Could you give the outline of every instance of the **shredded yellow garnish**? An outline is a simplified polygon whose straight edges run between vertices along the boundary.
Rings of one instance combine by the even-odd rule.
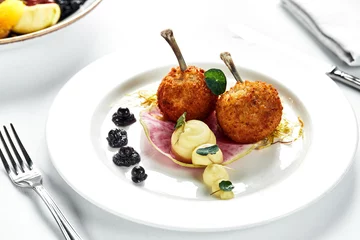
[[[145,101],[141,102],[141,106],[147,107],[152,106],[156,104],[157,104],[157,97],[156,93],[155,93],[151,91],[145,90],[141,90],[137,92],[139,93],[138,94],[139,98],[144,99],[144,100]]]
[[[304,123],[300,117],[298,117],[298,122],[296,123],[291,122],[287,119],[283,118],[278,126],[273,133],[272,132],[269,136],[262,140],[257,143],[256,151],[270,146],[276,143],[291,143],[295,141],[301,137],[303,137],[303,131]],[[294,130],[299,129],[296,135],[294,137]]]
[[[300,124],[299,134],[298,138],[302,137],[303,139],[303,131],[304,123],[300,117],[298,117],[298,120]]]
[[[8,36],[9,33],[14,26],[15,26],[22,16],[24,11],[25,5],[22,1],[18,0],[6,0],[0,4],[0,39]]]

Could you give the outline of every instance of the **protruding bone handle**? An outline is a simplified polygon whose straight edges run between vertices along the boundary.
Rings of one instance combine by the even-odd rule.
[[[179,48],[173,34],[173,31],[170,29],[166,29],[161,32],[161,36],[168,42],[176,56],[177,59],[181,70],[184,72],[187,68],[187,66]]]
[[[220,57],[224,62],[229,69],[230,71],[233,75],[236,81],[240,82],[242,83],[243,81],[240,76],[235,66],[231,56],[229,52],[224,52],[220,54]]]

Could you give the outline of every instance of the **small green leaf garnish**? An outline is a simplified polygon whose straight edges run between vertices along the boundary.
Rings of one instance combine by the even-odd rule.
[[[208,70],[204,73],[205,77],[205,81],[208,88],[210,89],[213,94],[218,95],[219,95],[225,92],[227,83],[225,74],[219,69],[217,69],[213,68]]]
[[[178,119],[176,125],[175,124],[175,129],[177,129],[185,124],[186,123],[185,119],[186,121],[186,112],[184,112]]]
[[[207,156],[208,154],[212,154],[212,155],[217,153],[219,150],[219,148],[216,144],[208,147],[200,148],[196,150],[196,153],[203,156]]]
[[[221,181],[219,184],[219,188],[224,191],[231,191],[235,188],[234,187],[231,182],[232,181]]]

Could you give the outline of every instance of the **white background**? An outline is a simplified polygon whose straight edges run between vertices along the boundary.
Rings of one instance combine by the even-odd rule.
[[[48,111],[55,96],[65,82],[79,70],[99,57],[114,51],[122,52],[130,44],[138,44],[157,48],[159,43],[154,41],[164,28],[173,28],[180,47],[187,49],[190,43],[195,45],[204,44],[204,46],[226,41],[243,43],[227,30],[228,24],[241,23],[251,27],[270,37],[326,62],[335,64],[360,77],[360,69],[351,69],[345,66],[315,41],[281,7],[277,0],[229,1],[186,1],[127,1],[105,0],[93,12],[78,22],[65,29],[40,39],[33,40],[9,49],[0,46],[0,123],[5,124],[13,122],[21,134],[24,143],[34,161],[45,173],[45,186],[53,196],[68,217],[85,239],[99,239],[103,240],[122,239],[225,239],[314,239],[318,240],[351,239],[360,239],[360,202],[358,153],[351,170],[334,190],[309,207],[287,217],[269,224],[245,230],[220,233],[195,233],[177,232],[149,227],[130,222],[114,216],[89,203],[67,186],[50,163],[46,147],[45,128]],[[0,171],[0,239],[64,239],[50,214],[39,198],[32,191],[19,189],[12,185],[4,171]],[[339,85],[359,117],[360,111],[360,92],[343,85]],[[142,53],[138,51],[129,62],[134,63]],[[193,37],[204,34],[204,39]],[[344,138],[336,141],[346,141]]]

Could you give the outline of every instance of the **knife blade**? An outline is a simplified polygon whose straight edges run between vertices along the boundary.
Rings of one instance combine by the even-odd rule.
[[[271,49],[275,49],[281,52],[290,52],[295,55],[302,60],[313,63],[320,67],[328,77],[335,81],[340,82],[356,89],[360,91],[360,78],[352,75],[341,70],[337,66],[333,66],[311,56],[306,55],[298,50],[287,45],[283,43],[280,43],[261,33],[260,33],[253,29],[241,24],[233,24],[228,26],[228,29],[234,34],[247,42],[251,43]]]

